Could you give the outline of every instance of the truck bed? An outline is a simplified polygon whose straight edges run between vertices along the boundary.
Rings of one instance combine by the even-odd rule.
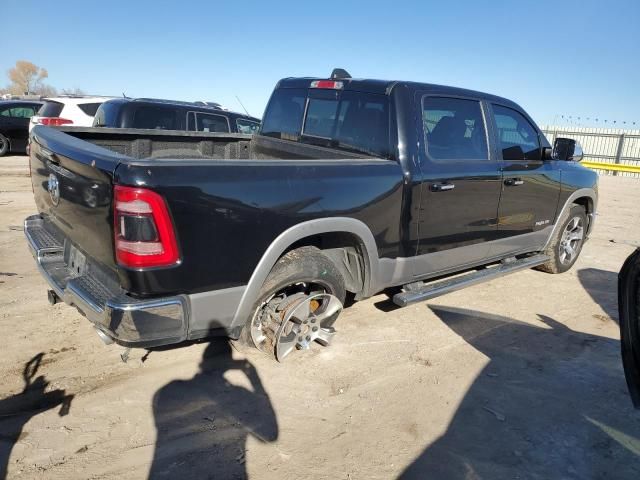
[[[320,159],[357,158],[368,158],[364,155],[312,145],[289,142],[273,138],[243,134],[130,129],[102,128],[83,128],[61,127],[55,129],[68,135],[106,149],[129,158],[139,160],[160,159]]]

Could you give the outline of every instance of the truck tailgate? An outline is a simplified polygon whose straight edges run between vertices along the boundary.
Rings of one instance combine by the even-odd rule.
[[[64,236],[85,254],[111,269],[115,269],[113,239],[112,210],[112,182],[114,169],[125,157],[48,127],[38,126],[33,129],[30,156],[31,178],[35,200],[39,212],[45,220],[50,222],[62,232]]]

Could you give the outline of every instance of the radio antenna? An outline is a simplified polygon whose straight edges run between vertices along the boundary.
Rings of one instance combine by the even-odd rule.
[[[240,99],[236,94],[235,97],[238,101],[242,107],[245,112],[247,116],[251,116],[243,104]]]

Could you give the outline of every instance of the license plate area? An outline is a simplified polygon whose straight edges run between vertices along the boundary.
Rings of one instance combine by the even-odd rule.
[[[68,269],[71,270],[73,277],[82,276],[86,274],[87,268],[87,264],[86,257],[81,251],[67,241],[67,247],[66,264]]]

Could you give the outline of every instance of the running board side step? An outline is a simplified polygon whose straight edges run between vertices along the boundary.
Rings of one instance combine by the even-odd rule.
[[[548,255],[539,254],[519,259],[512,258],[505,260],[496,266],[490,267],[472,272],[464,275],[431,283],[426,283],[418,282],[404,286],[404,291],[393,296],[393,302],[401,308],[413,303],[430,299],[474,285],[495,279],[517,271],[527,269],[543,264],[549,260]]]

